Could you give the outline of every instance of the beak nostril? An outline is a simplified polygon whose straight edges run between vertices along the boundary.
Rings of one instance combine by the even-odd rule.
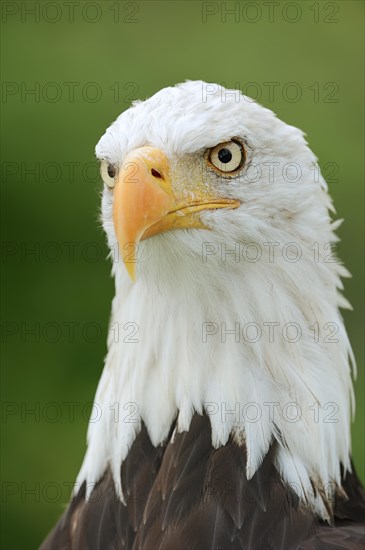
[[[151,175],[154,177],[159,178],[163,178],[163,177],[160,172],[153,168],[151,170]]]

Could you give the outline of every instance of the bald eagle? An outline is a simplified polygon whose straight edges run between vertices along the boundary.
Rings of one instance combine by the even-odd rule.
[[[115,287],[105,367],[94,399],[98,417],[89,423],[87,451],[67,510],[42,545],[42,550],[77,549],[181,550],[363,548],[365,496],[351,461],[350,423],[354,403],[351,377],[353,356],[339,308],[349,306],[341,294],[341,278],[349,273],[333,256],[331,248],[339,222],[331,220],[332,203],[315,157],[300,130],[279,120],[272,112],[239,93],[214,84],[190,81],[160,91],[146,101],[137,101],[111,125],[96,146],[103,182],[102,219],[112,256]]]

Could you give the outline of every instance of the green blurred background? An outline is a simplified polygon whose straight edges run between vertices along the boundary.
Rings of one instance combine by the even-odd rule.
[[[221,2],[76,2],[74,6],[52,2],[2,2],[2,185],[3,261],[2,390],[2,549],[35,549],[63,510],[84,455],[87,420],[106,351],[105,340],[113,288],[105,242],[98,217],[100,184],[94,161],[94,147],[107,126],[136,98],[144,99],[165,86],[189,79],[202,79],[239,88],[259,100],[287,122],[303,129],[325,172],[339,217],[346,219],[340,230],[339,254],[354,277],[345,281],[346,294],[355,311],[343,313],[357,359],[359,374],[356,384],[357,414],[353,429],[353,454],[358,471],[364,480],[363,397],[364,382],[362,309],[363,251],[362,205],[363,201],[363,2],[339,2],[296,2],[300,10],[283,1],[276,7],[260,2],[226,2],[227,9],[240,7],[236,15],[225,14]],[[274,96],[270,95],[268,82],[274,83]]]

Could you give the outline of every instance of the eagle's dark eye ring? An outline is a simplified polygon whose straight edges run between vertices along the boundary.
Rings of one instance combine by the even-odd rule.
[[[245,151],[242,143],[237,139],[234,139],[217,145],[209,150],[207,161],[211,168],[213,168],[215,172],[222,175],[233,176],[243,167],[246,159]]]
[[[101,164],[100,169],[101,176],[105,185],[111,189],[114,188],[115,184],[116,177],[118,172],[117,166],[113,164],[106,160],[102,160]]]

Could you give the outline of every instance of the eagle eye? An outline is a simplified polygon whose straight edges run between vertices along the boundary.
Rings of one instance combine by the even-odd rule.
[[[100,168],[100,169],[101,176],[106,186],[112,189],[115,185],[115,179],[117,174],[117,170],[116,166],[110,163],[106,160],[102,160]]]
[[[245,159],[245,152],[242,144],[237,140],[231,140],[217,145],[209,150],[208,158],[208,162],[215,171],[220,174],[233,175],[244,166]]]

